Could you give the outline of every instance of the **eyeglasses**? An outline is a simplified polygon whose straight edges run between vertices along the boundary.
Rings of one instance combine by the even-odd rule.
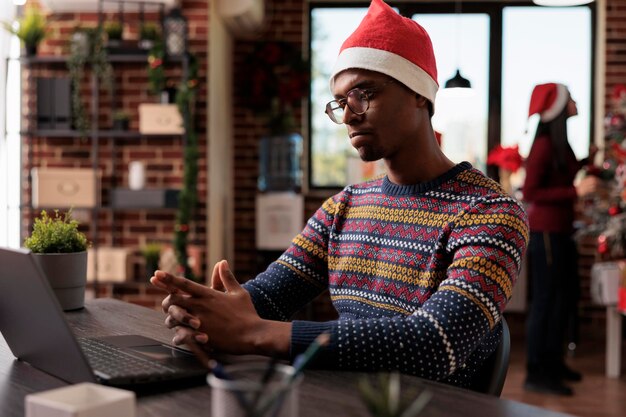
[[[373,94],[381,90],[385,86],[395,81],[393,79],[387,81],[376,87],[366,89],[354,88],[347,93],[345,98],[330,101],[326,106],[325,112],[334,123],[343,125],[344,121],[345,107],[347,106],[351,112],[357,115],[363,115],[369,108],[371,98]]]

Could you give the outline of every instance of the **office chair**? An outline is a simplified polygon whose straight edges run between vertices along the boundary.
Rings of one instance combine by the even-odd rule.
[[[501,319],[502,325],[502,336],[500,344],[497,348],[485,361],[482,367],[478,372],[470,389],[476,391],[499,397],[502,391],[508,369],[510,357],[510,352],[511,344],[509,327],[503,315]]]

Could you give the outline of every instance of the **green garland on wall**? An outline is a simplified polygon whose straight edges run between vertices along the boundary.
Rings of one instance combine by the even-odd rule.
[[[93,73],[101,82],[104,88],[111,94],[113,87],[113,70],[108,58],[108,54],[104,45],[104,35],[102,25],[92,28],[76,28],[70,42],[70,54],[66,65],[69,71],[71,82],[71,106],[73,127],[80,132],[82,138],[87,138],[91,125],[81,94],[81,89],[85,73],[85,65],[91,64]]]
[[[190,229],[189,225],[192,219],[197,202],[198,153],[198,136],[195,128],[194,111],[198,82],[197,73],[198,67],[195,55],[189,54],[188,59],[189,66],[188,77],[179,85],[176,96],[176,103],[181,114],[186,134],[184,153],[184,162],[183,185],[179,197],[179,206],[176,216],[174,238],[174,250],[178,264],[180,265],[185,277],[198,282],[203,277],[197,277],[189,265],[187,247],[188,237]]]

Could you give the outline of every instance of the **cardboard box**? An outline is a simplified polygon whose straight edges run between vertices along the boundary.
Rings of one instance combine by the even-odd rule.
[[[184,134],[183,120],[176,104],[156,104],[144,103],[139,105],[139,130],[141,134]]]
[[[131,257],[131,251],[127,248],[99,247],[96,249],[88,249],[87,282],[95,281],[97,276],[97,281],[102,282],[123,282],[132,280],[133,276]],[[97,255],[97,275],[95,261]]]
[[[99,176],[92,169],[74,168],[48,168],[36,167],[31,170],[32,180],[32,207],[71,208],[69,207],[86,208],[96,207],[97,202],[97,192],[99,192],[99,188],[97,184]]]
[[[598,262],[593,265],[591,271],[591,298],[594,303],[605,306],[616,305],[618,301],[618,289],[626,268],[624,262]]]
[[[31,394],[25,396],[25,417],[100,417],[111,416],[122,417],[134,417],[136,409],[136,396],[134,392],[117,388],[107,387],[92,383],[81,383]]]

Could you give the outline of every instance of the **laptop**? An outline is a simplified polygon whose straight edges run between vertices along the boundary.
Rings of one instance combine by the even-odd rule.
[[[59,304],[43,272],[29,250],[0,248],[0,331],[15,357],[41,370],[70,383],[91,382],[131,389],[160,385],[185,386],[206,383],[207,371],[191,352],[139,335],[110,336],[99,338],[77,338],[72,331]]]

